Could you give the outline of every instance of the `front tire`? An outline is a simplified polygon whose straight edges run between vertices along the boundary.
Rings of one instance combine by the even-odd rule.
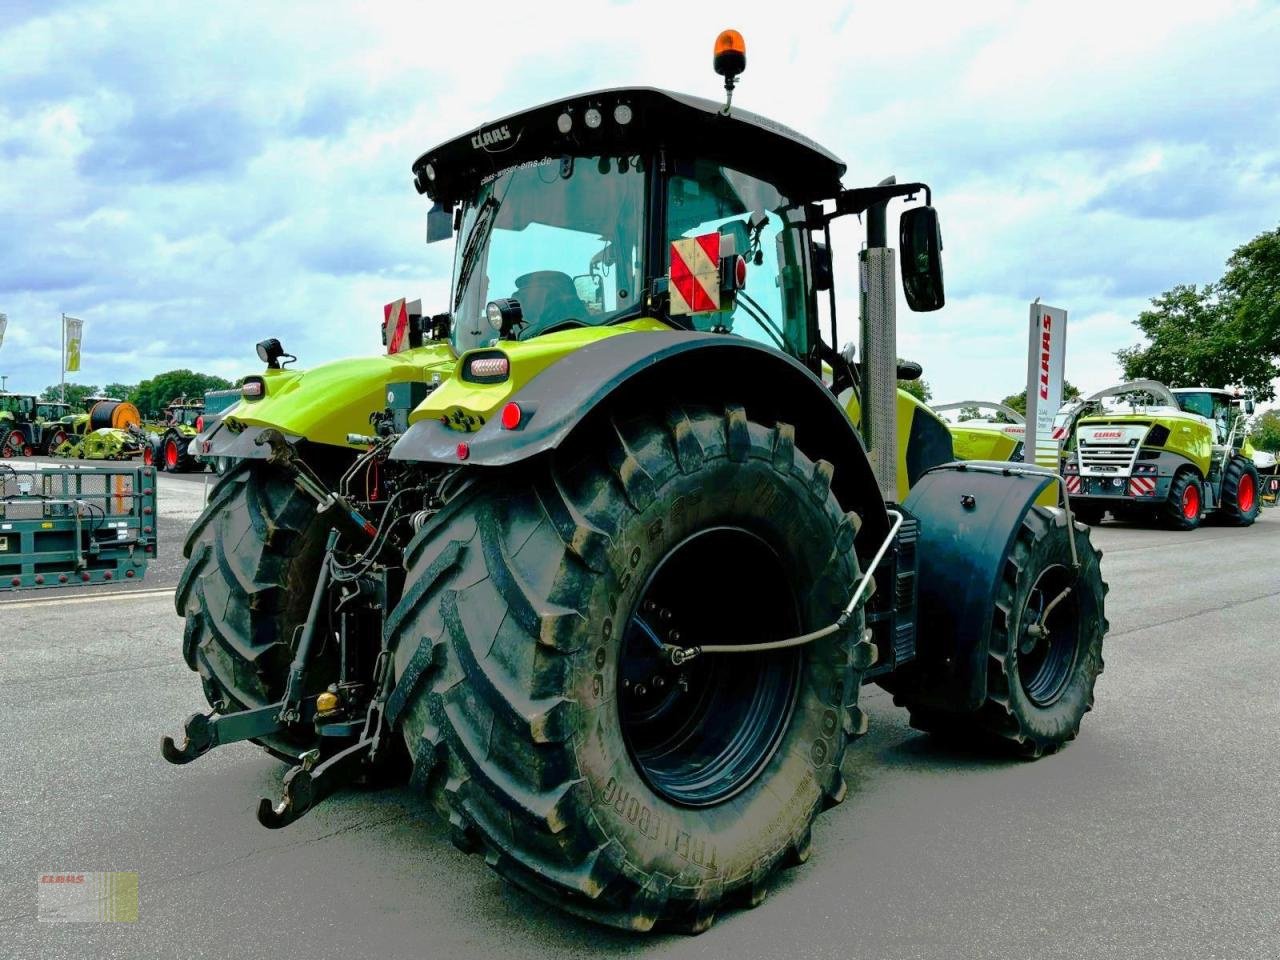
[[[1175,475],[1167,497],[1162,506],[1161,513],[1166,525],[1176,530],[1190,531],[1199,527],[1202,519],[1204,498],[1202,485],[1197,475],[1191,469],[1184,469]]]
[[[207,700],[226,714],[279,701],[292,657],[291,644],[295,628],[305,621],[323,555],[325,532],[311,501],[284,476],[263,463],[244,460],[239,468],[217,482],[206,507],[189,532],[183,550],[188,561],[175,594],[177,613],[186,619],[181,652],[189,667],[200,675]],[[273,754],[289,760],[314,744],[314,732],[299,728],[258,741]],[[323,689],[330,679],[322,667],[312,674],[311,693]]]
[[[1243,456],[1233,456],[1224,468],[1220,515],[1226,523],[1237,526],[1251,526],[1257,518],[1261,508],[1260,492],[1261,488],[1261,478],[1253,461]]]
[[[908,693],[895,697],[895,702],[909,708],[914,728],[971,744],[991,745],[1031,759],[1054,752],[1076,737],[1084,715],[1092,709],[1097,678],[1103,669],[1102,646],[1107,626],[1104,608],[1107,588],[1101,577],[1100,552],[1092,546],[1087,527],[1078,524],[1073,532],[1080,569],[1075,573],[1065,513],[1036,506],[1024,516],[998,586],[988,647],[987,700],[973,713],[958,713],[914,706]],[[1034,626],[1047,626],[1046,634],[1037,635]],[[1050,610],[1047,622],[1040,623],[1046,610]]]
[[[482,851],[497,872],[543,899],[598,922],[622,928],[706,930],[724,900],[759,903],[776,868],[807,858],[815,814],[845,796],[841,763],[848,739],[866,729],[857,701],[860,673],[872,660],[859,615],[848,629],[799,649],[747,655],[704,655],[682,676],[657,654],[651,634],[685,644],[778,639],[829,624],[839,615],[859,574],[853,548],[858,522],[830,494],[832,468],[798,451],[790,425],[766,427],[732,406],[725,414],[685,409],[606,423],[570,452],[506,474],[435,517],[408,548],[405,596],[389,620],[399,688],[407,691],[401,729],[414,759],[413,777],[452,825],[457,844]],[[666,697],[677,703],[662,720]]]

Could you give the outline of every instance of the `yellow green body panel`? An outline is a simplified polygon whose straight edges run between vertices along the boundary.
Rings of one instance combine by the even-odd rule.
[[[1025,435],[1025,427],[1019,424],[998,423],[993,421],[971,420],[948,425],[952,436],[956,458],[963,460],[982,460],[1009,461],[1023,442]]]
[[[927,417],[935,421],[945,429],[949,425],[930,408],[913,395],[902,389],[897,390],[897,444],[898,464],[897,477],[898,493],[897,500],[902,503],[911,489],[909,474],[909,455],[914,421],[916,417]],[[845,405],[845,409],[855,427],[860,429],[861,419],[860,397],[854,390]]]
[[[274,427],[288,434],[303,436],[313,442],[346,447],[347,433],[367,434],[370,429],[369,414],[386,408],[387,383],[419,381],[428,382],[437,376],[443,379],[452,375],[457,357],[448,343],[433,343],[394,354],[343,359],[305,370],[266,370],[261,374],[265,392],[261,398],[242,400],[227,410],[225,419],[256,427]]]
[[[1109,427],[1125,427],[1144,426],[1148,428],[1148,435],[1142,442],[1142,447],[1180,455],[1192,463],[1203,476],[1207,476],[1211,465],[1214,442],[1213,425],[1198,415],[1162,410],[1155,412],[1144,412],[1090,415],[1078,419],[1075,430],[1077,438],[1086,431]],[[1162,426],[1168,430],[1168,437],[1162,445],[1153,445],[1148,442],[1151,427]]]
[[[469,431],[478,429],[498,412],[505,402],[551,365],[582,348],[611,337],[638,332],[670,331],[669,326],[656,320],[644,318],[609,326],[572,328],[539,336],[528,341],[502,341],[497,348],[510,360],[510,374],[504,382],[487,384],[469,382],[456,375],[471,353],[491,353],[491,347],[462,354],[446,381],[428,396],[410,415],[410,423],[428,419],[447,418],[451,428]]]

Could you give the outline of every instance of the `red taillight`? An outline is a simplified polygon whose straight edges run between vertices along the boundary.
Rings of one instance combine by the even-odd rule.
[[[470,452],[470,448],[468,442],[458,442],[456,449],[456,454],[459,460],[464,460],[468,459]]]
[[[742,256],[738,256],[734,265],[736,286],[739,289],[744,288],[747,274],[747,267],[745,258]]]
[[[258,380],[248,380],[241,387],[242,396],[247,398],[252,397],[261,397],[263,394],[263,383]]]
[[[508,430],[516,430],[520,425],[523,418],[523,411],[519,404],[513,401],[505,405],[501,412],[501,422],[503,427]]]
[[[197,432],[203,432],[204,428],[204,419],[203,414],[197,417],[195,424],[195,428]]]

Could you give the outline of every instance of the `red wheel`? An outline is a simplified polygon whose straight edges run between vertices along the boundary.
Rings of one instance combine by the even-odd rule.
[[[152,446],[148,443],[143,447],[142,460],[144,465],[149,466],[153,465],[154,457]]]
[[[1199,486],[1195,484],[1188,484],[1184,490],[1181,502],[1182,515],[1188,520],[1194,520],[1200,517],[1201,503]]]
[[[172,471],[176,469],[179,461],[179,453],[176,441],[170,439],[165,442],[164,449],[164,460],[166,469]]]
[[[46,450],[47,454],[52,455],[61,445],[67,441],[68,437],[65,431],[59,430],[52,437],[49,441]]]
[[[0,450],[0,456],[7,457],[30,456],[30,448],[26,441],[25,435],[19,430],[13,430],[6,437]]]
[[[1253,476],[1245,472],[1240,479],[1237,495],[1237,503],[1240,511],[1247,514],[1253,510],[1256,497],[1256,487]]]

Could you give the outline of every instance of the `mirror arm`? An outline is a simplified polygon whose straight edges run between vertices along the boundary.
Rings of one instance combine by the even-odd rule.
[[[922,181],[900,184],[883,184],[867,187],[859,187],[843,190],[834,197],[835,208],[831,213],[821,212],[808,225],[812,228],[823,228],[833,220],[846,215],[855,214],[860,215],[876,204],[881,204],[898,197],[913,198],[916,193],[924,192],[926,205],[932,205],[931,188]]]

